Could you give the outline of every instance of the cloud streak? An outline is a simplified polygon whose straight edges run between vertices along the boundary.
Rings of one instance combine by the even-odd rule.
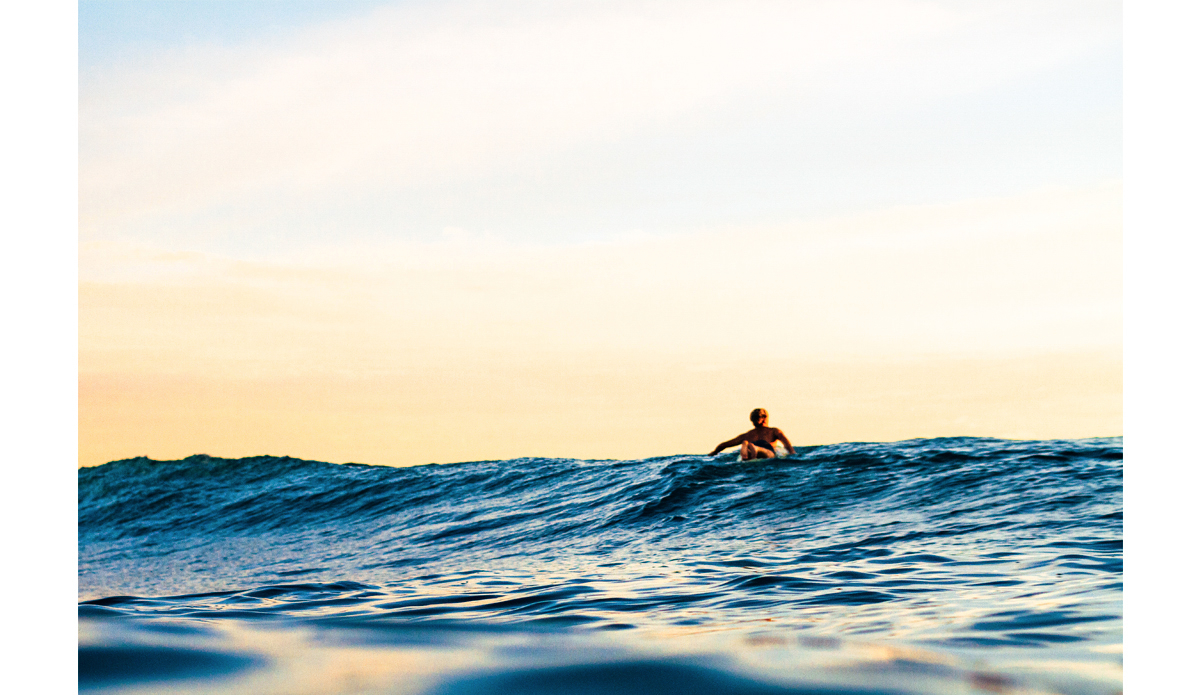
[[[85,266],[110,269],[84,285],[81,341],[86,363],[103,362],[100,354],[124,355],[142,370],[155,368],[133,345],[157,346],[164,370],[237,371],[242,363],[257,369],[360,369],[381,373],[443,363],[448,354],[465,361],[501,356],[513,361],[599,352],[734,359],[754,338],[756,355],[798,359],[858,355],[1017,354],[1022,352],[1108,349],[1120,344],[1120,187],[1112,184],[1085,190],[1049,191],[1013,198],[937,206],[910,207],[780,227],[719,229],[690,235],[546,247],[452,237],[437,243],[397,242],[386,246],[330,248],[284,262],[260,263],[195,254],[173,254],[112,245],[84,245]],[[131,361],[111,368],[135,369]]]
[[[819,138],[849,115],[870,112],[886,124],[887,114],[957,95],[987,90],[1076,59],[1114,41],[1110,6],[1089,12],[1092,5],[1028,3],[982,10],[970,4],[877,0],[863,3],[584,3],[549,11],[541,4],[506,4],[503,9],[467,3],[378,9],[367,17],[311,27],[275,44],[168,51],[154,65],[100,72],[83,82],[81,93],[81,220],[86,240],[152,233],[161,239],[211,217],[221,222],[183,238],[194,248],[208,239],[250,234],[295,234],[277,219],[288,207],[354,209],[353,199],[469,182],[514,169],[588,167],[597,149],[664,137],[703,142],[719,129],[771,128],[783,140],[809,129]],[[360,210],[350,212],[337,234],[344,237],[371,223]],[[390,212],[392,233],[412,232],[404,215]]]

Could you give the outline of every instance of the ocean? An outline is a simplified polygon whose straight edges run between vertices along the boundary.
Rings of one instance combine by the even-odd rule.
[[[686,455],[631,460],[511,459],[396,468],[266,456],[229,460],[201,455],[175,461],[129,459],[78,470],[79,688],[84,692],[359,693],[467,694],[674,693],[1018,693],[1109,694],[1122,692],[1123,439],[1023,441],[963,437],[799,447],[794,457],[741,462],[733,452],[715,457]]]

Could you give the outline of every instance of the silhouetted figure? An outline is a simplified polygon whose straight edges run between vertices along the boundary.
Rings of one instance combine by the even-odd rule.
[[[781,441],[790,455],[795,455],[795,450],[787,438],[779,428],[768,427],[768,412],[762,408],[755,408],[750,415],[750,419],[755,428],[717,446],[709,455],[714,456],[726,448],[740,444],[741,448],[740,459],[744,460],[776,457],[776,453],[773,445],[775,441]]]

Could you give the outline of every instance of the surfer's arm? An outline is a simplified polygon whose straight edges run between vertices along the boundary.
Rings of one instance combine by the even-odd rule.
[[[724,449],[734,446],[740,445],[747,438],[750,433],[749,432],[737,436],[732,439],[718,445],[709,455],[714,456]]]
[[[795,450],[786,436],[782,431],[777,428],[776,427],[775,431],[779,438],[783,443],[790,456],[791,455],[795,455]]]

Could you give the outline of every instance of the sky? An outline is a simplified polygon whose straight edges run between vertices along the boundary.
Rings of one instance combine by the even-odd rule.
[[[132,457],[289,455],[317,460],[395,465],[538,456],[598,459],[701,453],[747,428],[750,409],[763,406],[796,445],[960,435],[1029,438],[1116,436],[1122,431],[1122,9],[1109,2],[430,2],[84,2],[79,4],[79,465]]]

